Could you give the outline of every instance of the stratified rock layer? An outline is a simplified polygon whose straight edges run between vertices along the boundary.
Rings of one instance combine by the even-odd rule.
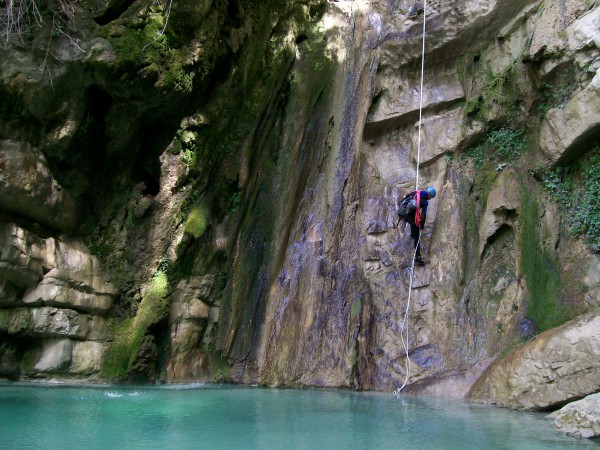
[[[168,10],[149,2],[57,2],[74,8],[71,14],[42,10],[44,24],[30,28],[31,36],[11,36],[0,53],[0,374],[11,378],[52,376],[95,377],[167,382],[223,380],[274,385],[338,386],[392,391],[408,378],[407,392],[464,398],[483,371],[498,357],[536,334],[600,307],[600,256],[568,228],[573,215],[546,188],[585,185],[585,172],[599,152],[597,5],[593,0],[467,0],[428,4],[423,93],[420,89],[423,12],[406,1],[232,0],[170,3]],[[411,272],[412,239],[396,217],[396,205],[408,190],[433,185],[439,194],[431,201],[421,243],[428,264]],[[581,367],[561,361],[562,367],[545,369],[557,384],[570,379]],[[518,348],[509,358],[517,368],[526,352]],[[580,385],[578,396],[595,387]],[[60,17],[60,34],[51,26]]]
[[[590,395],[581,400],[570,403],[564,407],[548,416],[553,419],[558,429],[571,436],[581,438],[591,438],[600,437],[600,393]]]
[[[475,384],[469,396],[474,401],[490,403],[513,408],[531,410],[540,410],[549,409],[600,390],[600,378],[598,374],[600,370],[600,313],[591,314],[539,335],[532,341],[493,364]]]

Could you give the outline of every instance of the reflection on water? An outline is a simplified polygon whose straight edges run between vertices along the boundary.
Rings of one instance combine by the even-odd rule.
[[[538,449],[596,447],[591,442],[567,437],[555,430],[544,414],[519,412],[449,400],[399,397],[387,394],[323,390],[286,390],[206,385],[151,387],[85,386],[37,386],[14,384],[0,384],[0,448],[5,449],[119,449],[159,448],[180,449],[502,449]]]

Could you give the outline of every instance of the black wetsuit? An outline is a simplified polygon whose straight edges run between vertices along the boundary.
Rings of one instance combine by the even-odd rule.
[[[413,239],[414,244],[416,248],[415,257],[416,259],[421,260],[422,259],[420,251],[420,241],[419,243],[420,232],[423,228],[426,220],[428,203],[429,195],[427,191],[423,190],[424,191],[420,191],[420,203],[421,215],[420,226],[415,225],[415,219],[416,211],[415,211],[408,215],[406,221],[410,224],[411,230],[411,236]]]

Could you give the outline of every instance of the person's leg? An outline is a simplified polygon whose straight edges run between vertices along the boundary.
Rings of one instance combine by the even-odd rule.
[[[421,259],[419,236],[420,238],[420,231],[419,227],[412,223],[410,224],[411,228],[411,236],[413,239],[414,244],[416,248],[416,254],[415,259]]]

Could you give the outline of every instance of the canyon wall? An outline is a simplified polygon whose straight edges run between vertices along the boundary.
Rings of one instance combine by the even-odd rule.
[[[600,192],[600,60],[598,56],[600,8],[596,1],[433,1],[424,5],[407,1],[205,1],[195,4],[134,2],[53,2],[17,28],[3,5],[5,43],[0,50],[0,337],[0,376],[15,379],[42,378],[170,382],[223,381],[280,386],[320,386],[392,391],[404,383],[408,368],[401,334],[407,330],[411,366],[406,393],[464,398],[471,392],[473,398],[517,407],[544,408],[543,404],[516,405],[507,389],[496,388],[493,361],[516,356],[540,334],[569,322],[597,344],[593,328],[600,304],[600,212],[595,199]],[[413,269],[411,301],[408,306],[412,241],[395,214],[397,201],[415,187],[418,169],[419,189],[431,184],[439,192],[430,204],[422,241],[427,265]],[[420,147],[419,123],[423,14],[427,26]],[[592,385],[552,401],[554,405],[598,390]],[[577,353],[588,362],[597,351]]]

